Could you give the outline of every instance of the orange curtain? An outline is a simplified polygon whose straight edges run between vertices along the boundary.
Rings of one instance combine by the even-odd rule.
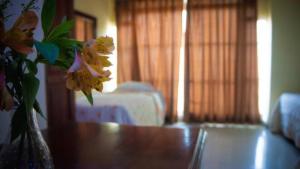
[[[255,0],[228,0],[224,1],[204,0],[189,0],[187,7],[188,14],[187,23],[186,46],[186,71],[185,110],[186,114],[185,118],[194,121],[234,122],[242,122],[253,123],[261,121],[258,111],[258,82],[256,38],[256,29],[257,9]]]
[[[166,100],[167,108],[167,118],[173,121],[176,120],[177,94],[178,78],[179,60],[181,41],[183,0],[116,0],[117,22],[117,33],[118,41],[117,45],[118,55],[118,83],[129,81],[139,81],[149,83],[162,92]]]

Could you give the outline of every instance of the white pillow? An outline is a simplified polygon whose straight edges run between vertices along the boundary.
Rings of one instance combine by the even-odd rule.
[[[118,86],[114,91],[115,92],[153,92],[157,93],[159,98],[160,98],[162,104],[163,110],[165,110],[166,104],[163,94],[159,91],[154,88],[151,84],[147,83],[132,81],[128,81],[130,82],[126,82],[119,85]]]

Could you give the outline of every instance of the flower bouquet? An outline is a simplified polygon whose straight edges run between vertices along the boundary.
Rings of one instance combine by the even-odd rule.
[[[8,0],[1,0],[0,3],[0,104],[0,110],[12,111],[13,115],[11,122],[10,141],[10,145],[3,145],[0,152],[0,168],[40,168],[47,169],[54,168],[49,150],[41,134],[37,124],[36,112],[44,116],[36,97],[39,87],[39,80],[36,76],[38,72],[37,64],[43,64],[55,66],[60,68],[66,72],[66,88],[77,91],[81,90],[85,95],[91,104],[93,104],[92,89],[102,92],[103,86],[103,82],[110,80],[110,73],[107,69],[111,64],[108,59],[108,55],[110,55],[114,49],[113,39],[109,37],[102,37],[84,43],[70,38],[69,35],[75,22],[63,19],[57,27],[53,25],[55,14],[55,0],[45,0],[42,7],[41,16],[36,15],[39,9],[36,5],[36,0],[31,0],[25,4],[20,4],[22,9],[18,18],[10,29],[5,30],[5,23],[11,19],[11,15],[5,10],[11,5],[16,5]],[[35,30],[40,21],[44,34],[43,40],[39,41],[34,39]]]

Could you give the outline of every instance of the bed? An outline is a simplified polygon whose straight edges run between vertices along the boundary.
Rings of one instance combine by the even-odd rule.
[[[76,120],[79,122],[94,122],[98,123],[109,122],[113,122],[121,124],[143,126],[161,126],[164,124],[165,112],[165,104],[164,99],[161,93],[155,89],[150,85],[145,83],[135,82],[128,82],[118,86],[118,87],[115,91],[108,93],[103,93],[94,95],[94,104],[92,107],[84,97],[80,97],[76,99]]]
[[[280,97],[275,108],[274,109],[271,114],[269,122],[269,127],[272,132],[282,133],[284,136],[294,141],[297,147],[300,148],[300,94],[298,93],[285,93],[280,96]]]

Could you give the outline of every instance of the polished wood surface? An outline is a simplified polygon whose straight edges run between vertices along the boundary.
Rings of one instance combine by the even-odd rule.
[[[156,127],[144,127],[122,126],[111,123],[102,125],[89,123],[83,123],[81,124],[71,124],[62,128],[45,130],[44,135],[48,143],[53,156],[56,169],[142,169],[184,169],[193,168],[191,163],[192,159],[200,159],[197,157],[193,157],[193,154],[199,154],[199,152],[194,153],[194,151],[198,139],[203,139],[203,137],[198,138],[199,128],[190,129],[192,128],[180,129]]]
[[[280,134],[271,133],[268,128],[260,125],[230,124],[216,124],[208,123],[204,124],[194,123],[176,123],[167,127],[186,128],[191,128],[192,127],[205,129],[207,135],[202,157],[201,162],[201,169],[300,169],[300,149],[296,147],[292,141],[284,137]]]
[[[203,153],[202,164],[202,169],[300,169],[300,149],[296,148],[293,142],[290,141],[279,134],[273,134],[268,129],[261,126],[256,127],[210,127],[206,128],[207,134],[207,139]]]

